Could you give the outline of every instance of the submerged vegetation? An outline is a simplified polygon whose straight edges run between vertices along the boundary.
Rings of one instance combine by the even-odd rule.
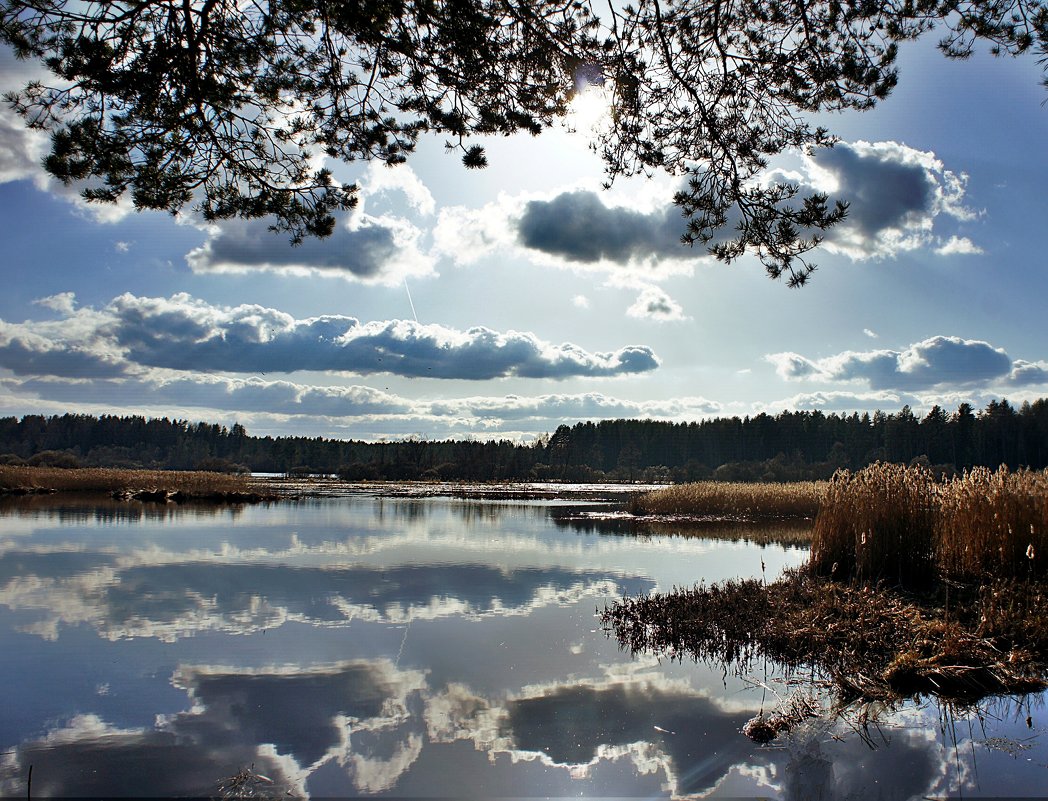
[[[697,518],[724,518],[742,521],[814,517],[827,488],[827,482],[758,483],[701,481],[663,488],[638,495],[631,499],[629,509],[634,515],[666,515]]]
[[[1048,661],[1048,592],[1044,556],[1048,547],[1048,476],[1045,472],[975,469],[960,477],[940,481],[925,467],[878,464],[855,473],[840,471],[826,487],[814,528],[810,562],[769,584],[755,578],[622,600],[602,612],[603,624],[624,647],[745,667],[758,658],[768,658],[789,666],[805,666],[830,679],[843,698],[888,699],[927,693],[962,700],[1044,688]]]

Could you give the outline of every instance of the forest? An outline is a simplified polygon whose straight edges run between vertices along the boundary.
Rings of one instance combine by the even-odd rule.
[[[924,463],[949,476],[974,466],[1048,467],[1048,398],[1013,406],[1006,400],[992,401],[981,412],[964,402],[952,414],[937,405],[920,418],[907,405],[896,413],[828,414],[818,411],[784,411],[774,416],[723,417],[684,423],[629,419],[565,424],[532,442],[409,439],[372,442],[323,438],[252,436],[238,422],[230,428],[217,424],[137,416],[33,415],[0,418],[0,463],[66,467],[107,467],[267,472],[297,475],[336,474],[347,480],[384,479],[622,481],[675,482],[705,479],[736,481],[791,481],[829,478],[838,468],[858,469],[873,462]]]

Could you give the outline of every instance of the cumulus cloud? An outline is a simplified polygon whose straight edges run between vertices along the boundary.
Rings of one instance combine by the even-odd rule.
[[[646,280],[678,274],[691,274],[696,262],[707,254],[701,249],[692,249],[680,243],[686,225],[678,208],[664,201],[674,191],[668,185],[658,203],[644,193],[633,193],[629,197],[575,187],[550,195],[500,195],[498,200],[476,209],[449,207],[440,212],[434,231],[434,252],[449,256],[460,264],[470,264],[496,252],[515,250],[537,262],[579,270],[610,271],[619,275],[641,272]]]
[[[29,179],[36,181],[38,186],[46,185],[46,178],[40,166],[46,143],[46,137],[39,132],[27,129],[19,117],[4,107],[0,112],[0,183]]]
[[[297,246],[291,245],[286,234],[268,231],[268,220],[231,220],[212,227],[210,236],[204,245],[189,252],[185,258],[195,272],[246,272],[261,270],[300,275],[327,275],[370,284],[396,285],[407,276],[433,276],[433,259],[422,253],[419,246],[421,231],[406,221],[389,216],[375,217],[358,212],[336,226],[334,233],[326,239],[310,237]]]
[[[689,273],[706,251],[681,246],[685,223],[677,207],[666,202],[673,190],[668,190],[659,205],[576,187],[550,196],[504,197],[480,209],[443,209],[435,233],[436,250],[466,264],[500,249],[516,247],[549,263],[576,268],[621,271],[661,269],[663,273]],[[941,254],[978,253],[980,248],[965,237],[953,236],[944,242],[934,231],[937,219],[946,216],[963,222],[977,215],[965,205],[967,176],[947,169],[934,153],[893,142],[857,142],[817,150],[802,157],[801,170],[770,169],[764,179],[795,182],[803,195],[818,190],[850,203],[848,219],[826,233],[822,247],[855,260],[891,257],[903,251],[936,247]],[[738,212],[729,211],[729,223],[720,236],[729,235]]]
[[[644,319],[651,319],[659,322],[676,321],[687,319],[680,304],[659,287],[650,286],[642,289],[635,303],[627,309],[627,314],[632,317]]]
[[[1048,362],[1044,361],[1030,362],[1016,359],[1009,377],[1011,384],[1019,386],[1048,384]]]
[[[570,262],[593,263],[604,261],[619,264],[654,258],[681,258],[688,255],[679,241],[686,228],[679,210],[671,206],[648,214],[628,208],[606,205],[601,195],[593,191],[578,190],[561,194],[549,200],[532,200],[527,202],[515,226],[519,242],[527,248],[560,257]]]
[[[834,412],[869,411],[881,410],[886,411],[899,409],[906,404],[914,408],[924,408],[927,404],[924,398],[910,393],[886,391],[867,392],[821,391],[820,392],[802,393],[781,400],[756,405],[755,410],[771,414],[775,414],[784,410]]]
[[[828,191],[832,198],[846,200],[850,203],[848,219],[827,233],[824,246],[832,252],[839,252],[856,260],[887,257],[934,244],[933,229],[937,217],[944,215],[960,220],[971,220],[976,214],[964,205],[967,176],[947,170],[934,153],[918,150],[892,141],[871,143],[860,141],[818,150],[805,158],[806,175],[798,182],[802,188]],[[953,248],[962,247],[960,238],[952,237]]]
[[[432,215],[437,205],[430,191],[407,164],[392,165],[376,161],[370,163],[364,177],[360,183],[360,192],[364,204],[371,196],[398,192],[403,195],[411,207],[421,214]]]
[[[30,179],[37,189],[48,192],[73,204],[77,211],[103,223],[120,221],[134,209],[131,202],[125,200],[115,204],[89,203],[81,196],[81,192],[91,182],[75,181],[67,185],[51,177],[42,167],[42,160],[49,148],[48,135],[42,131],[28,129],[22,119],[4,104],[0,111],[0,184]],[[26,69],[27,64],[0,55],[0,89],[18,88],[33,76],[33,69]]]
[[[597,393],[411,398],[365,386],[320,386],[254,377],[245,379],[199,374],[183,374],[155,371],[147,376],[106,379],[54,378],[0,379],[0,414],[63,413],[73,404],[86,413],[111,413],[190,418],[199,415],[230,425],[238,421],[258,435],[272,432],[331,436],[334,431],[347,438],[374,439],[384,436],[419,436],[438,439],[461,437],[528,439],[568,421],[630,418],[693,421],[724,413],[722,404],[696,395],[656,401],[634,401]]]
[[[500,332],[481,327],[462,330],[401,320],[361,322],[355,318],[337,315],[300,319],[275,309],[254,305],[231,307],[214,306],[183,293],[167,298],[138,297],[125,292],[100,311],[72,309],[72,297],[56,296],[47,303],[68,316],[63,320],[13,325],[0,321],[0,365],[22,375],[112,377],[126,373],[132,366],[174,370],[246,373],[293,372],[303,370],[479,380],[511,376],[527,378],[607,377],[651,371],[660,363],[650,347],[630,346],[607,352],[591,352],[570,343],[551,344],[528,332]]]
[[[934,251],[940,255],[976,255],[984,253],[983,249],[978,246],[966,237],[952,236]]]
[[[1048,378],[1044,364],[1012,360],[1004,350],[979,340],[968,340],[957,337],[936,336],[911,345],[902,351],[886,349],[859,352],[849,351],[819,359],[811,359],[792,352],[770,354],[764,358],[774,366],[779,377],[785,380],[858,381],[867,383],[872,389],[917,390],[935,387],[989,385],[997,383],[1039,383]]]

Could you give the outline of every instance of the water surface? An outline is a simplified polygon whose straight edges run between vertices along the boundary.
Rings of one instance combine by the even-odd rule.
[[[594,612],[617,597],[739,576],[774,576],[807,557],[800,547],[748,543],[738,526],[713,539],[665,526],[644,531],[562,500],[477,500],[360,495],[234,508],[25,500],[0,506],[0,649],[4,702],[0,716],[0,792],[25,798],[30,764],[33,796],[210,795],[222,779],[250,766],[295,795],[430,797],[653,797],[884,798],[1038,796],[1048,793],[1044,698],[1000,699],[969,713],[927,704],[826,714],[769,746],[757,746],[739,732],[747,720],[796,688],[771,664],[738,676],[719,665],[680,664],[624,654],[600,629]]]

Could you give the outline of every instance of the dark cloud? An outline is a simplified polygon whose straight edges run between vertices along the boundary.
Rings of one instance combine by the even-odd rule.
[[[819,167],[831,173],[841,184],[836,196],[851,203],[846,226],[857,228],[865,236],[875,236],[884,229],[902,229],[910,222],[935,213],[936,208],[938,183],[928,164],[905,158],[908,149],[892,148],[882,150],[856,147],[847,143],[839,143],[833,147],[816,151],[812,159]]]
[[[32,559],[16,554],[10,564],[23,566],[26,576],[68,578],[61,593],[71,593],[69,609],[91,610],[90,618],[105,637],[152,636],[170,640],[204,630],[242,632],[276,627],[289,618],[314,625],[346,624],[356,618],[396,620],[441,613],[441,609],[458,614],[497,615],[526,609],[546,596],[607,589],[606,582],[613,581],[623,593],[636,594],[653,590],[651,579],[611,575],[604,571],[561,568],[519,568],[508,570],[480,564],[447,564],[381,567],[361,566],[322,568],[215,562],[186,562],[175,564],[141,565],[120,569],[99,588],[90,571],[105,564],[84,558],[86,575],[72,573],[79,562],[61,554],[48,553]],[[60,618],[62,604],[54,603]]]
[[[216,227],[205,244],[186,255],[187,261],[192,269],[197,272],[264,270],[283,272],[307,271],[372,283],[396,283],[406,275],[427,275],[432,273],[432,261],[418,250],[417,241],[421,233],[407,222],[395,218],[375,217],[359,213],[349,222],[340,220],[331,236],[324,238],[308,237],[300,244],[292,246],[286,233],[270,231],[267,220],[227,221]]]
[[[842,142],[831,148],[818,149],[810,156],[808,175],[775,171],[769,176],[799,185],[804,195],[817,190],[827,174],[838,184],[830,198],[850,202],[848,219],[826,233],[825,244],[856,259],[887,256],[940,242],[931,235],[935,219],[943,213],[965,220],[974,215],[962,206],[966,177],[947,171],[935,155],[893,142]],[[641,259],[684,259],[706,255],[704,249],[691,251],[679,243],[686,226],[678,208],[672,205],[650,213],[606,205],[599,193],[582,190],[562,193],[549,200],[527,201],[521,215],[511,223],[520,245],[577,263],[591,264],[604,261],[622,265]],[[738,208],[728,210],[728,222],[714,241],[731,236],[739,219]],[[670,314],[676,320],[680,311],[652,302],[651,316]],[[966,241],[970,253],[979,249]]]
[[[28,765],[34,766],[32,790],[44,797],[213,797],[219,782],[247,767],[267,777],[273,797],[305,798],[302,778],[294,768],[309,768],[335,754],[357,774],[354,778],[360,789],[386,789],[374,780],[385,775],[387,788],[413,760],[383,760],[381,751],[403,751],[410,733],[400,730],[409,696],[424,689],[424,677],[418,671],[399,671],[386,660],[360,660],[309,668],[274,668],[256,671],[201,667],[179,668],[172,681],[195,701],[192,710],[160,719],[153,729],[116,729],[93,715],[76,716],[66,727],[50,731],[43,739],[24,742],[10,753],[0,772],[0,789],[10,796],[16,787],[24,793]],[[347,726],[352,721],[352,752]]]
[[[67,340],[54,340],[43,336],[29,335],[17,333],[0,321],[0,366],[18,375],[49,375],[67,378],[111,378],[126,374],[127,365],[116,354],[90,350]]]
[[[647,214],[628,209],[605,206],[599,194],[590,191],[580,190],[561,194],[549,201],[533,200],[525,205],[523,214],[516,222],[516,232],[520,243],[526,247],[576,262],[589,263],[607,261],[624,264],[631,260],[650,257],[685,258],[703,254],[687,250],[679,241],[686,228],[678,209],[673,207]]]
[[[409,402],[397,396],[367,387],[309,386],[283,381],[266,381],[260,378],[231,379],[209,376],[199,376],[152,380],[129,379],[118,381],[95,380],[89,383],[64,382],[46,379],[30,379],[15,385],[20,389],[51,400],[115,405],[133,403],[137,399],[148,399],[149,403],[159,405],[189,406],[236,411],[245,413],[260,412],[276,414],[343,417],[410,414],[414,409]]]
[[[309,237],[296,247],[290,244],[286,234],[269,231],[266,221],[238,221],[223,224],[217,234],[211,237],[202,249],[194,252],[190,262],[194,269],[202,271],[224,266],[256,268],[265,266],[276,269],[284,267],[305,266],[314,269],[347,273],[358,278],[374,278],[380,274],[384,265],[397,254],[398,249],[393,230],[379,225],[367,225],[352,231],[339,224],[331,237],[324,239]]]
[[[336,716],[345,716],[359,721],[383,717],[384,704],[398,692],[385,675],[367,662],[345,664],[334,670],[318,670],[284,673],[265,673],[247,674],[228,671],[184,671],[180,678],[193,699],[207,708],[207,716],[227,720],[248,743],[273,744],[278,754],[292,756],[299,765],[308,766],[317,762],[331,749],[340,744],[342,732],[336,721]]]
[[[34,767],[32,792],[40,797],[104,798],[109,797],[209,797],[215,792],[217,782],[232,775],[240,767],[254,766],[255,770],[272,779],[276,786],[285,786],[288,780],[279,761],[260,752],[256,744],[245,742],[232,731],[217,726],[197,727],[191,734],[177,731],[177,727],[148,730],[114,729],[93,716],[80,716],[72,720],[69,726],[50,732],[47,738],[21,744],[0,772],[0,785],[7,795],[13,795],[15,786],[26,794],[24,778],[30,765]]]
[[[880,350],[861,352],[849,351],[822,359],[812,360],[795,353],[770,354],[766,359],[776,366],[777,373],[786,380],[863,381],[875,390],[917,390],[946,385],[958,386],[983,385],[1008,380],[1013,370],[1013,362],[1005,352],[983,341],[967,340],[956,337],[937,336],[914,344],[902,351]],[[1025,371],[1025,363],[1016,363],[1016,371],[1032,374],[1036,371]]]
[[[539,696],[516,699],[508,703],[504,733],[510,737],[516,750],[546,753],[553,763],[564,765],[586,765],[598,757],[601,747],[627,746],[632,743],[651,741],[659,751],[667,754],[671,770],[677,779],[675,794],[700,794],[715,787],[733,765],[745,761],[756,747],[739,732],[753,712],[726,712],[708,697],[686,692],[642,685],[613,684],[606,687],[581,685],[555,687]]]

